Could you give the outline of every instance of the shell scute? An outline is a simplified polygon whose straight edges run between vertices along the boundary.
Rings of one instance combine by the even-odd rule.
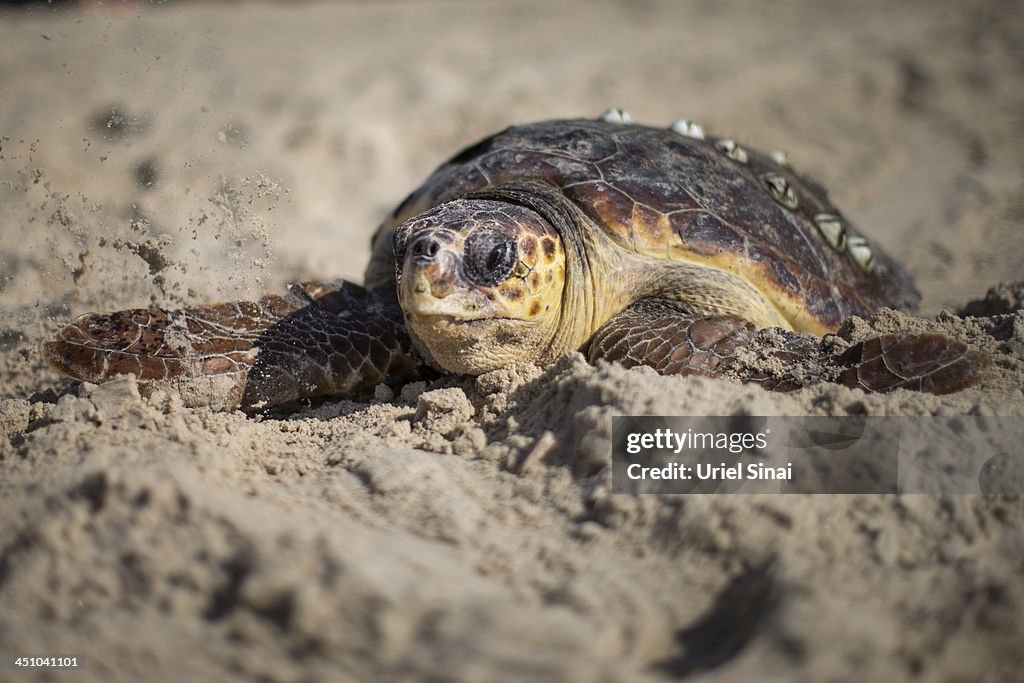
[[[618,148],[614,137],[607,134],[607,126],[593,121],[551,122],[552,125],[534,129],[525,135],[518,135],[515,146],[520,149],[525,149],[558,155],[581,161],[598,161],[617,154]],[[531,127],[525,126],[509,130],[519,132]]]
[[[770,273],[767,278],[777,283],[782,292],[790,298],[796,299],[807,284],[806,280],[801,279],[800,271],[792,261],[782,256],[777,250],[766,248],[762,245],[750,245],[748,252],[751,263],[759,269],[768,269]]]
[[[566,196],[575,203],[592,219],[601,226],[619,243],[633,248],[637,237],[633,230],[633,207],[635,203],[628,195],[602,180],[598,180],[569,186],[564,189]]]
[[[676,255],[669,257],[688,260],[682,255],[686,253],[720,260],[724,253],[726,258],[721,260],[729,270],[736,271],[741,264],[731,256],[743,250],[744,239],[742,235],[715,216],[703,210],[671,213],[669,219],[676,239],[673,244]]]

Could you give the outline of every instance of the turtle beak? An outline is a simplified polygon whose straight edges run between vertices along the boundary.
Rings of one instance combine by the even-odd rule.
[[[425,314],[454,292],[458,274],[458,258],[452,250],[444,247],[433,235],[422,235],[411,243],[406,254],[400,277],[399,295],[405,309]]]

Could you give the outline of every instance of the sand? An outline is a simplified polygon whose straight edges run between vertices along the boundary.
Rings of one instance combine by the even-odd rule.
[[[0,670],[0,680],[195,681],[1014,681],[1024,669],[1024,503],[1019,495],[889,495],[633,496],[608,493],[611,415],[970,415],[1012,419],[1024,416],[1024,316],[1020,281],[1024,272],[1023,16],[1015,2],[802,4],[393,1],[384,3],[204,3],[21,10],[0,20],[0,653],[74,653],[86,658],[84,671],[46,674]],[[42,364],[35,348],[62,323],[85,311],[251,297],[299,278],[360,277],[375,223],[442,160],[469,142],[515,121],[597,114],[609,106],[624,106],[641,122],[667,124],[681,115],[761,149],[785,148],[796,166],[820,180],[849,217],[911,269],[924,296],[920,318],[890,312],[846,327],[837,345],[894,329],[940,330],[990,352],[994,365],[983,384],[943,398],[901,391],[879,397],[825,383],[784,395],[730,382],[590,366],[574,355],[549,368],[513,367],[476,378],[447,378],[259,415],[186,407],[180,395],[120,380],[102,386],[76,385]],[[937,458],[955,458],[963,444],[938,444]]]

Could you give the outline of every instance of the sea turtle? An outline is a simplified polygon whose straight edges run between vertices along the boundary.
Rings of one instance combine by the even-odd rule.
[[[902,268],[851,226],[816,183],[794,172],[782,153],[761,154],[682,119],[665,128],[636,125],[619,109],[595,119],[547,121],[511,127],[468,147],[443,164],[386,218],[374,235],[364,286],[342,281],[293,285],[286,295],[170,311],[153,308],[81,316],[41,347],[47,362],[76,379],[98,382],[126,373],[145,381],[209,382],[217,387],[214,401],[225,407],[253,408],[321,395],[339,395],[413,378],[426,367],[473,376],[522,360],[545,364],[579,349],[590,359],[649,366],[664,374],[720,375],[730,371],[781,389],[797,385],[736,368],[736,357],[760,328],[781,328],[786,340],[775,353],[783,359],[821,351],[818,336],[836,330],[848,316],[869,316],[883,307],[913,310],[920,296]],[[838,359],[837,381],[871,391],[907,388],[943,393],[957,390],[981,377],[987,356],[943,335],[880,336],[856,345]]]

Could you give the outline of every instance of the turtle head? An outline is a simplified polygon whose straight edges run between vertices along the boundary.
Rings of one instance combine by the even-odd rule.
[[[443,369],[460,374],[479,374],[519,361],[539,360],[546,350],[558,324],[565,278],[565,257],[559,235],[541,215],[531,209],[505,202],[483,199],[466,199],[444,203],[407,221],[394,230],[394,247],[398,296],[411,336],[421,352]]]

